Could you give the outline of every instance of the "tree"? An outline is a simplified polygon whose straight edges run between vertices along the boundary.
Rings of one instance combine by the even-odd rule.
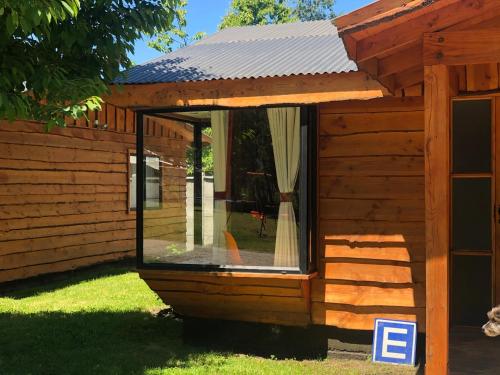
[[[295,11],[298,17],[302,21],[311,21],[318,20],[333,19],[335,16],[334,10],[335,0],[297,0],[295,6]]]
[[[178,7],[178,12],[179,16],[175,21],[171,29],[158,34],[156,37],[148,42],[148,46],[164,53],[168,53],[173,50],[174,46],[180,47],[184,47],[195,41],[202,39],[207,34],[204,32],[198,32],[192,36],[189,35],[186,30],[187,0],[180,0]]]
[[[17,119],[31,119],[47,122],[49,128],[55,125],[64,126],[64,116],[81,117],[87,109],[98,109],[101,101],[100,96],[107,92],[107,85],[117,77],[122,69],[130,67],[132,63],[127,55],[134,51],[134,42],[144,35],[155,35],[171,28],[185,16],[177,9],[182,0],[0,0],[0,118]]]
[[[256,25],[275,24],[292,22],[297,21],[310,21],[328,19],[334,18],[334,8],[335,0],[295,0],[291,2],[287,0],[233,0],[227,13],[223,18],[219,26],[219,29],[230,27]]]
[[[287,0],[233,0],[227,13],[223,18],[219,26],[219,30],[230,27],[255,25],[276,24],[296,21],[297,17],[293,14],[293,10],[288,4]]]

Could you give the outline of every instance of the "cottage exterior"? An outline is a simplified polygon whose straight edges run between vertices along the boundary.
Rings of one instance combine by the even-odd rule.
[[[226,30],[185,49],[132,69],[127,76],[123,90],[117,91],[108,101],[117,105],[132,105],[138,112],[138,128],[141,115],[182,116],[194,125],[211,127],[214,156],[214,180],[224,173],[212,200],[213,237],[207,241],[200,239],[200,248],[187,250],[185,256],[167,249],[175,245],[181,248],[188,232],[189,220],[181,205],[186,195],[177,196],[177,202],[164,202],[163,210],[179,213],[177,220],[165,236],[147,235],[151,223],[157,223],[157,211],[138,209],[138,258],[141,275],[162,298],[184,315],[302,326],[314,323],[369,331],[379,310],[367,308],[360,314],[352,298],[359,299],[359,292],[369,294],[365,307],[375,303],[377,290],[382,292],[394,282],[408,286],[383,309],[384,315],[404,319],[423,319],[424,248],[423,243],[423,120],[422,101],[417,98],[383,98],[388,92],[383,86],[358,69],[348,56],[335,27],[328,21],[308,23]],[[269,118],[262,125],[268,133],[273,133],[273,116],[281,117],[288,129],[298,129],[285,136],[288,149],[300,146],[300,152],[288,157],[288,171],[279,171],[275,137],[268,136],[268,145],[255,144],[254,148],[265,148],[274,165],[262,172],[269,175],[279,195],[267,203],[275,208],[257,212],[265,216],[269,226],[276,225],[273,242],[266,259],[254,256],[260,249],[252,243],[242,244],[242,229],[229,219],[242,211],[251,223],[251,213],[259,208],[237,208],[238,200],[243,201],[241,189],[230,175],[239,165],[235,136],[244,111],[251,111],[251,116]],[[392,251],[391,263],[368,264],[359,258],[371,258],[356,246],[373,242],[372,233],[378,234],[377,242],[401,243],[402,248],[410,240],[415,248]],[[413,191],[405,191],[375,213],[375,217],[384,220],[381,228],[364,219],[378,199],[390,198],[391,191],[384,191],[385,182],[399,174],[399,187],[408,181]],[[185,179],[186,169],[182,158],[166,166],[163,175]],[[385,134],[375,134],[370,127],[377,126],[403,140],[403,145],[396,144],[392,150],[386,148],[394,141],[384,139]],[[294,157],[300,171],[286,189],[276,179],[279,174],[292,175]],[[294,210],[280,224],[283,204],[288,204],[292,199],[283,199],[283,194],[295,194]],[[138,129],[138,150],[159,156]],[[223,232],[231,234],[239,249],[238,259],[233,259],[227,237],[218,243]],[[291,225],[299,232],[293,239],[287,231],[281,239],[278,227],[291,224],[287,220],[299,221]],[[216,129],[221,126],[226,128],[223,145],[217,145]],[[372,112],[376,126],[362,119],[365,111]],[[218,171],[217,148],[224,149],[224,160]],[[220,201],[224,201],[222,224],[217,222]],[[261,65],[248,64],[246,70],[240,66],[246,60],[260,60]],[[409,154],[407,158],[390,164],[393,155]],[[368,177],[373,164],[380,169],[377,177]],[[375,287],[359,285],[359,281],[380,283],[371,294]],[[359,103],[344,100],[381,98]],[[394,113],[404,120],[402,124],[390,118]],[[204,114],[201,123],[192,111]],[[257,198],[247,198],[245,202],[258,204]],[[398,212],[398,202],[406,206],[402,213]],[[420,302],[415,302],[414,293],[419,293]],[[352,147],[352,142],[361,142],[358,147]],[[319,60],[309,60],[313,54]],[[412,171],[405,171],[409,163]],[[344,282],[329,283],[334,279]],[[255,174],[256,170],[243,171]]]
[[[150,220],[146,210],[139,218],[138,245],[140,276],[168,303],[187,316],[305,326],[310,325],[331,326],[353,332],[372,330],[375,317],[417,321],[419,331],[425,335],[427,374],[448,373],[450,328],[466,325],[479,327],[486,311],[498,301],[498,258],[495,243],[496,221],[495,126],[498,103],[498,54],[491,41],[496,41],[500,3],[493,1],[380,1],[333,21],[336,27],[323,35],[320,23],[225,31],[194,46],[132,70],[124,82],[124,91],[116,92],[110,100],[118,105],[129,106],[140,114],[196,110],[207,111],[206,126],[220,126],[214,113],[236,113],[246,108],[266,108],[271,133],[276,126],[276,113],[281,113],[281,127],[294,129],[288,111],[299,108],[302,130],[298,201],[294,207],[298,236],[290,245],[290,231],[277,232],[274,260],[261,269],[248,261],[237,244],[214,245],[217,232],[231,232],[229,218],[224,226],[214,223],[213,241],[204,250],[226,249],[224,261],[186,262],[181,258],[157,262],[146,259],[151,248],[140,228]],[[227,192],[231,180],[226,178],[217,199],[227,202],[222,214],[225,219],[237,209],[231,201],[236,198]],[[280,262],[282,252],[288,254],[297,246],[294,261]],[[263,61],[254,51],[272,48]],[[224,164],[213,174],[232,171]],[[315,52],[300,47],[322,44]],[[274,162],[279,163],[279,156],[273,141]],[[238,165],[234,150],[227,160]],[[341,38],[346,49],[339,48],[334,39]],[[282,196],[274,205],[291,202]],[[284,135],[290,148],[294,139]],[[276,226],[283,220],[281,207]],[[231,128],[234,119],[222,123]],[[284,172],[276,167],[276,176]]]
[[[106,100],[109,108],[124,111],[126,124],[133,112],[135,135],[126,134],[126,148],[119,140],[121,157],[130,159],[130,148],[136,159],[136,213],[123,213],[131,231],[135,219],[139,274],[161,298],[183,316],[306,327],[336,327],[344,337],[372,331],[375,317],[416,321],[425,345],[425,366],[427,374],[446,374],[456,359],[449,357],[450,332],[463,325],[478,327],[489,307],[500,302],[500,255],[496,244],[498,216],[497,147],[500,80],[499,76],[500,2],[493,0],[381,0],[335,20],[225,30],[183,49],[131,69]],[[59,132],[90,134],[92,147],[100,145],[105,133],[77,128]],[[123,174],[120,191],[131,185]],[[113,226],[108,235],[113,238],[118,232]],[[128,193],[120,199],[133,200]]]

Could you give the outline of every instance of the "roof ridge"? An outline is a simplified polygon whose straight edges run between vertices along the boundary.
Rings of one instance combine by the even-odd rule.
[[[300,21],[286,22],[274,24],[265,24],[247,25],[235,26],[222,29],[219,30],[213,34],[211,35],[214,35],[219,32],[221,32],[227,30],[231,30],[249,28],[275,27],[281,27],[279,26],[298,24],[319,23],[332,23],[330,22],[334,19],[330,19],[326,20],[318,20]]]

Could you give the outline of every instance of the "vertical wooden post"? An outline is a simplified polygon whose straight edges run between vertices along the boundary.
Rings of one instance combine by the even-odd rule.
[[[426,235],[426,374],[439,375],[448,373],[449,329],[449,250],[450,208],[450,121],[451,91],[450,72],[448,67],[443,65],[425,66],[425,175]]]

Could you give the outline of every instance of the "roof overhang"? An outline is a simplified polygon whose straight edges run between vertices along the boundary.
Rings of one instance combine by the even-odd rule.
[[[372,4],[339,18],[334,21],[343,39],[350,57],[358,64],[359,68],[384,85],[391,93],[396,94],[400,90],[422,85],[424,78],[424,40],[432,39],[431,34],[445,31],[450,32],[485,29],[495,27],[500,27],[500,1],[496,0],[380,0]],[[426,60],[431,61],[427,56]]]
[[[105,98],[106,102],[121,107],[127,107],[133,109],[146,109],[200,107],[255,107],[267,105],[301,104],[311,104],[334,101],[353,100],[365,100],[382,97],[388,94],[387,90],[377,81],[364,72],[351,72],[347,73],[307,75],[230,80],[220,80],[193,82],[165,83],[115,86],[111,87],[112,94]]]

